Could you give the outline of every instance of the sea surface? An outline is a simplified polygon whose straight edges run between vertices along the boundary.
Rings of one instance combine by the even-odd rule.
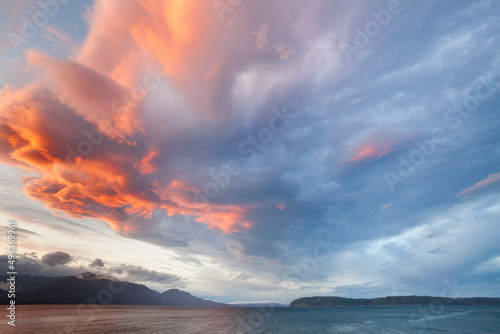
[[[102,306],[48,305],[25,305],[16,307],[16,323],[15,330],[3,319],[0,328],[0,333],[170,333],[174,334],[189,333],[267,333],[271,334],[318,333],[453,333],[500,333],[500,307],[438,306],[388,306],[342,307],[266,308],[192,308],[157,306]]]

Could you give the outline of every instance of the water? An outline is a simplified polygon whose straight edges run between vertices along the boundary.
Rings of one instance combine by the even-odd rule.
[[[191,308],[156,306],[89,306],[85,307],[70,305],[28,305],[17,307],[15,331],[2,320],[0,332],[33,333],[168,333],[176,334],[187,333],[264,333],[268,334],[321,333],[453,333],[500,333],[500,307],[483,307],[451,306],[430,308],[429,306],[398,306],[310,308]]]

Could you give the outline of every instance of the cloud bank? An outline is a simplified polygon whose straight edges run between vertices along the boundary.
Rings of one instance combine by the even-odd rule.
[[[72,54],[34,47],[23,53],[22,61],[28,66],[26,83],[6,85],[0,90],[0,162],[22,170],[23,194],[60,216],[106,222],[116,234],[172,250],[180,263],[190,266],[192,279],[223,295],[226,284],[236,291],[248,283],[262,301],[269,290],[334,292],[350,294],[356,286],[371,293],[417,292],[427,286],[437,291],[450,276],[486,282],[484,286],[498,286],[490,271],[500,253],[491,242],[475,244],[474,240],[498,239],[499,233],[490,224],[498,215],[498,168],[500,164],[498,107],[500,99],[498,3],[491,1],[444,1],[438,2],[378,1],[355,5],[345,2],[247,1],[233,7],[215,7],[213,2],[155,1],[95,1],[84,14],[88,27],[83,36],[69,36],[64,43],[79,41]],[[134,264],[104,264],[95,260],[94,268],[114,268],[131,278],[180,283],[180,276],[165,276]],[[322,263],[313,254],[324,237],[337,246]],[[478,246],[467,256],[456,246],[467,244]],[[479,284],[471,283],[470,293],[483,291]],[[478,226],[491,229],[491,236],[485,235]],[[463,221],[453,210],[459,210],[467,220]],[[450,223],[453,219],[461,219],[457,227]],[[325,264],[313,270],[315,261]]]

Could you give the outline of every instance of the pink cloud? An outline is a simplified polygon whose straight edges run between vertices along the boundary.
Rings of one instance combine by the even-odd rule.
[[[456,195],[456,197],[460,197],[467,196],[471,195],[480,191],[500,181],[500,173],[498,173],[494,174],[488,175],[488,177],[482,181],[478,182],[470,187],[463,190]]]
[[[372,159],[377,159],[388,153],[391,149],[387,146],[380,145],[373,143],[375,144],[367,144],[357,147],[353,151],[353,155],[350,159],[350,161],[360,161]]]
[[[87,18],[89,26],[88,34],[73,59],[59,59],[33,51],[27,51],[27,61],[40,77],[22,89],[2,89],[0,104],[0,156],[3,162],[19,166],[34,174],[24,180],[26,194],[51,208],[76,217],[88,217],[105,220],[118,231],[128,231],[139,228],[134,218],[150,218],[155,210],[163,210],[169,215],[191,215],[198,221],[228,233],[250,227],[252,223],[248,218],[252,205],[196,201],[196,175],[188,175],[195,168],[186,164],[174,165],[184,158],[184,145],[189,149],[198,142],[187,136],[203,128],[219,129],[240,116],[241,106],[304,85],[303,80],[317,64],[314,49],[310,55],[301,54],[296,46],[300,43],[309,44],[322,25],[310,25],[309,20],[315,17],[313,11],[304,13],[301,1],[287,1],[288,9],[279,20],[276,13],[282,13],[282,3],[250,3],[231,13],[230,23],[221,22],[211,1],[194,2],[181,0],[121,1],[107,1],[97,0]],[[143,85],[145,76],[151,69],[166,75],[156,91],[131,101],[127,108],[117,108],[116,101],[124,102],[134,89]],[[83,134],[97,130],[104,135],[101,141],[91,147],[89,155],[68,157],[68,146],[74,151],[89,139]],[[296,16],[302,20],[299,31],[284,29],[280,21]],[[241,87],[236,84],[244,73],[257,73],[246,86],[253,88],[241,95]],[[354,151],[361,158],[378,155],[373,151]],[[287,75],[279,75],[285,62],[294,69]],[[46,27],[47,32],[64,39],[59,31]],[[211,140],[216,134],[205,135],[201,140]],[[252,33],[260,29],[258,37]]]
[[[94,124],[104,134],[114,139],[131,143],[129,138],[136,132],[142,130],[141,125],[137,118],[137,109],[128,107],[126,112],[112,108],[120,101],[122,96],[128,94],[128,90],[121,86],[106,75],[98,72],[75,61],[48,57],[34,51],[28,51],[27,56],[28,62],[33,66],[41,67],[45,73],[45,78],[49,80],[48,86],[61,102],[69,107],[86,120]]]
[[[146,143],[137,148],[124,142],[104,141],[99,147],[94,147],[95,152],[87,156],[68,159],[67,146],[76,147],[78,143],[86,138],[80,134],[82,129],[92,129],[90,124],[61,101],[39,81],[19,90],[6,89],[1,91],[0,112],[0,159],[5,163],[20,166],[34,175],[24,179],[24,191],[26,195],[44,204],[49,208],[76,218],[88,217],[105,221],[117,231],[125,233],[143,228],[136,223],[143,220],[133,218],[150,218],[155,210],[165,211],[169,215],[192,215],[199,222],[227,233],[250,227],[251,223],[245,218],[249,211],[243,207],[229,204],[205,203],[197,200],[195,196],[199,191],[184,180],[174,180],[166,187],[160,188],[152,174],[157,170],[155,160],[160,151],[148,149],[149,153],[144,156],[139,154]]]

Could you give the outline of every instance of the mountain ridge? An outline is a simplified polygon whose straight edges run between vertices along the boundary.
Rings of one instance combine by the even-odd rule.
[[[78,275],[72,276],[49,277],[25,275],[17,275],[16,282],[15,302],[19,304],[87,304],[110,305],[148,305],[212,307],[231,307],[231,305],[203,299],[194,296],[187,292],[176,289],[170,289],[162,293],[150,289],[144,285],[119,280],[109,276],[100,275],[89,272],[85,272]],[[0,304],[8,304],[9,300],[5,289],[5,293],[0,294]],[[10,276],[0,276],[0,282],[5,282]]]

